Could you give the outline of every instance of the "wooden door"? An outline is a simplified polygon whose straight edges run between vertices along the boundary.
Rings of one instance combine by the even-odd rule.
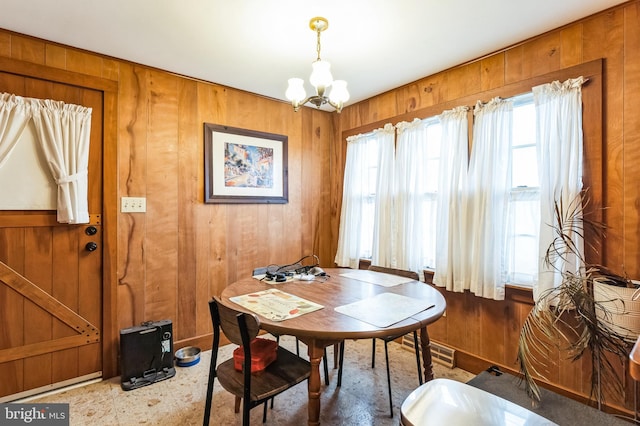
[[[92,123],[89,162],[89,202],[90,224],[68,225],[56,223],[56,211],[0,211],[0,378],[0,401],[61,386],[101,375],[102,365],[102,220],[102,133],[103,94],[99,91],[0,72],[0,91],[28,97],[59,100],[92,108]],[[11,182],[0,182],[4,186]]]

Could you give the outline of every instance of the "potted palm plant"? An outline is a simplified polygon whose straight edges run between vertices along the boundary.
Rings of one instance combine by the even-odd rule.
[[[602,222],[589,220],[585,208],[589,201],[584,191],[567,205],[557,201],[554,207],[555,223],[552,227],[554,238],[546,252],[544,262],[557,270],[561,278],[559,285],[542,293],[523,324],[520,335],[517,358],[527,393],[535,401],[540,401],[541,395],[534,378],[547,379],[550,353],[554,350],[574,361],[587,356],[591,357],[591,399],[596,401],[600,410],[606,394],[611,392],[622,393],[624,383],[619,373],[639,332],[626,324],[620,324],[615,321],[625,316],[613,310],[611,306],[625,306],[626,302],[612,292],[617,288],[634,291],[634,283],[626,277],[615,273],[601,265],[587,262],[580,247],[581,241],[588,245],[590,241],[597,241],[604,237],[606,227]],[[555,266],[572,257],[576,260],[579,267],[572,270]],[[585,231],[591,240],[585,239]],[[603,292],[602,287],[609,291]]]

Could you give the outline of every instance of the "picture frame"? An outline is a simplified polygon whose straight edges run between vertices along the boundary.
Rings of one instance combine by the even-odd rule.
[[[208,123],[204,123],[205,183],[204,203],[260,203],[283,204],[288,203],[288,191],[287,136]]]

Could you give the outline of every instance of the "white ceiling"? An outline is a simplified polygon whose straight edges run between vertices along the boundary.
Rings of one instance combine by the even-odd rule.
[[[329,27],[322,35],[322,58],[331,62],[334,79],[346,79],[351,96],[349,103],[354,103],[448,68],[480,57],[626,1],[623,0],[270,0],[0,0],[0,28],[30,35],[278,99],[283,99],[288,77],[300,77],[308,80],[311,64],[316,58],[316,35],[309,27],[309,20],[316,15],[329,19]]]

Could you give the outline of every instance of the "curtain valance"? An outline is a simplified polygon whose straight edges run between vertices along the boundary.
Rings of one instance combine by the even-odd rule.
[[[18,142],[30,118],[35,124],[39,145],[46,158],[52,177],[58,186],[57,205],[57,219],[59,223],[89,223],[88,204],[88,163],[92,109],[78,105],[64,103],[60,101],[25,98],[3,92],[0,96],[0,168]]]

